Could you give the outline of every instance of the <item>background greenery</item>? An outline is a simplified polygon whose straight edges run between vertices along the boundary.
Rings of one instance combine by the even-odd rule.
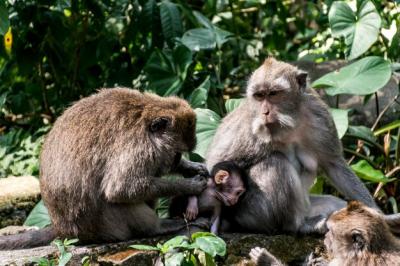
[[[4,36],[0,56],[0,176],[32,174],[38,177],[38,156],[44,135],[61,112],[73,102],[94,92],[101,87],[124,86],[155,92],[160,95],[177,95],[188,100],[198,115],[197,133],[198,147],[189,157],[193,160],[201,160],[222,117],[240,104],[248,75],[269,55],[287,61],[306,60],[320,63],[328,60],[343,59],[349,61],[349,65],[314,82],[314,88],[323,88],[328,95],[337,97],[341,94],[362,95],[366,102],[377,97],[376,92],[383,87],[399,68],[400,50],[400,12],[397,1],[300,1],[210,0],[206,1],[130,0],[57,0],[0,0],[0,34]],[[384,125],[379,120],[385,108],[376,111],[376,123],[370,127],[363,125],[348,125],[349,111],[336,107],[331,111],[345,146],[345,154],[354,170],[369,188],[385,211],[397,213],[398,192],[400,172],[400,119]],[[323,177],[319,177],[311,190],[315,193],[335,193]],[[40,215],[46,211],[39,205]],[[395,97],[389,104],[398,104]]]

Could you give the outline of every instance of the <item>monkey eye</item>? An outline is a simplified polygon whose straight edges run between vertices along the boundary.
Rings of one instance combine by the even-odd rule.
[[[168,127],[170,123],[170,119],[166,117],[159,117],[155,119],[154,119],[151,123],[149,128],[150,132],[154,133],[157,132],[161,132],[163,131]]]
[[[253,97],[257,100],[263,100],[265,97],[265,93],[263,92],[257,92],[253,94]]]
[[[280,91],[276,90],[274,91],[270,91],[268,95],[271,96],[277,96],[275,95],[279,94]]]

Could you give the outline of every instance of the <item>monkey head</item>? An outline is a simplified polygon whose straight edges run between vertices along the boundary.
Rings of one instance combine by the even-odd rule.
[[[386,243],[385,239],[390,239],[390,231],[389,227],[385,221],[383,215],[376,210],[368,207],[356,201],[351,201],[346,208],[340,210],[333,213],[329,218],[327,222],[328,231],[325,237],[324,243],[328,250],[328,252],[334,256],[346,255],[348,257],[359,257],[366,253],[379,253],[383,243]]]
[[[212,170],[211,174],[216,185],[216,195],[218,199],[226,206],[231,206],[235,205],[238,201],[240,197],[245,191],[245,186],[243,180],[243,173],[237,165],[229,161],[221,162],[215,165]]]
[[[307,73],[298,69],[295,67],[286,63],[278,61],[273,58],[268,58],[251,76],[248,82],[247,91],[247,97],[251,105],[256,117],[253,126],[253,132],[266,131],[267,134],[273,135],[278,133],[281,129],[294,128],[296,125],[297,116],[299,113],[300,103],[299,99],[306,89],[307,85]]]

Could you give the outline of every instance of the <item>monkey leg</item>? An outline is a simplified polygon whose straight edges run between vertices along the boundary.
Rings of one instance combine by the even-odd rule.
[[[298,230],[299,233],[306,234],[315,233],[320,234],[324,234],[327,232],[326,221],[331,213],[340,209],[344,208],[347,204],[345,201],[331,195],[310,195],[310,210],[308,216],[304,220]]]

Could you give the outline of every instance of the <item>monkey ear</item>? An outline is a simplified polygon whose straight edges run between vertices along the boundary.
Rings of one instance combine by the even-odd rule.
[[[169,118],[165,117],[157,117],[159,118],[155,118],[151,123],[149,128],[150,132],[154,133],[157,132],[161,132],[165,130],[169,125],[171,121],[170,120]]]
[[[229,177],[229,172],[224,170],[218,170],[215,175],[214,178],[215,183],[218,184],[225,184],[227,181]]]
[[[366,241],[364,237],[360,231],[356,229],[353,229],[351,232],[351,238],[353,246],[354,249],[360,251],[364,249],[366,242]]]
[[[304,71],[300,70],[299,70],[296,75],[296,79],[299,86],[300,91],[303,92],[304,92],[307,87],[307,83],[308,73]]]

